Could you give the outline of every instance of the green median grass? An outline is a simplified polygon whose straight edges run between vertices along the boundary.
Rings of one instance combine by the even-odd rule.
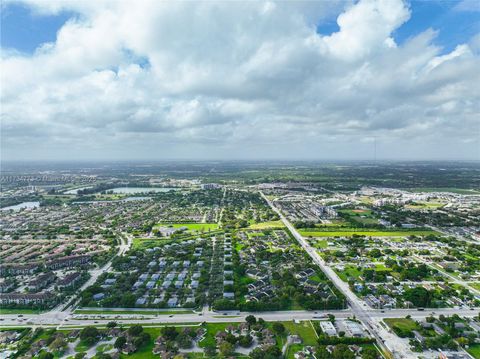
[[[137,314],[144,315],[175,315],[190,314],[195,313],[191,310],[171,311],[159,311],[135,310],[130,311],[122,310],[100,310],[102,309],[96,310],[78,309],[74,311],[74,314],[81,314],[114,315],[121,315],[119,314],[126,315],[130,314],[133,315]]]
[[[6,308],[0,308],[0,315],[17,314],[39,314],[46,311],[44,311],[36,309],[24,309]]]

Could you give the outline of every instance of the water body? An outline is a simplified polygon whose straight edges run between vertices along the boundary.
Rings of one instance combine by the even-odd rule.
[[[161,192],[165,192],[179,190],[179,188],[163,187],[164,188],[154,187],[120,187],[116,188],[110,189],[105,192],[109,193],[112,192],[116,194],[131,194],[142,193],[157,192],[155,193]]]
[[[23,209],[30,209],[37,208],[40,206],[40,202],[36,201],[32,202],[23,202],[19,204],[2,208],[0,209],[3,211],[13,210],[16,212],[17,212]]]

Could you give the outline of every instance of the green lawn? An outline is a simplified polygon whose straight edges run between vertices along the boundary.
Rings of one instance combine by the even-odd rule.
[[[327,248],[328,246],[328,241],[326,240],[316,240],[313,244],[315,248]]]
[[[294,356],[295,353],[302,350],[304,346],[305,345],[299,344],[293,344],[288,347],[285,357],[287,359],[292,359],[296,358]]]
[[[43,312],[42,310],[34,309],[16,309],[0,308],[0,315],[15,314],[39,314]]]
[[[310,345],[314,346],[317,342],[317,337],[314,329],[309,321],[303,321],[298,324],[290,321],[288,322],[282,322],[290,334],[296,334],[302,338],[302,344],[306,345]]]
[[[416,330],[418,326],[414,320],[405,318],[387,318],[383,320],[394,332],[396,328],[397,328],[404,331],[411,331]]]
[[[283,228],[284,226],[283,222],[280,220],[276,220],[278,221],[273,221],[258,223],[253,224],[248,227],[250,229],[260,230],[264,229],[279,228]]]
[[[75,351],[78,352],[86,352],[91,346],[88,345],[82,341],[80,341],[75,348]]]
[[[357,279],[362,275],[362,271],[357,269],[355,266],[346,266],[344,270],[342,271],[334,270],[343,281],[347,282],[349,278],[352,278]]]
[[[102,353],[108,351],[110,351],[113,347],[113,345],[111,344],[102,344],[98,346],[97,345],[96,352],[98,353]]]
[[[231,325],[231,323],[209,323],[205,325],[207,332],[204,339],[199,344],[200,347],[204,347],[214,345],[216,345],[215,336],[218,331],[224,331],[227,326]]]
[[[468,349],[466,349],[468,353],[472,355],[474,358],[479,359],[480,359],[480,344],[472,344],[474,345],[470,345]]]

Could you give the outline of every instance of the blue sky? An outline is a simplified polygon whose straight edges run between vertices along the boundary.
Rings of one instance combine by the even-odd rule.
[[[474,35],[480,31],[480,18],[479,5],[475,6],[475,0],[465,2],[468,6],[460,6],[463,1],[441,1],[425,0],[423,1],[410,1],[411,19],[394,32],[394,37],[398,44],[404,43],[407,39],[420,33],[428,28],[432,28],[439,31],[435,43],[443,48],[443,52],[451,52],[457,44],[469,41]],[[29,54],[33,53],[37,47],[43,43],[55,41],[57,32],[69,18],[76,16],[73,12],[63,12],[53,15],[44,15],[32,12],[26,5],[18,3],[9,3],[2,6],[1,37],[2,47],[12,49]],[[335,15],[318,26],[318,33],[327,34],[338,31]]]
[[[56,15],[42,15],[34,13],[26,5],[18,3],[11,3],[7,4],[2,4],[1,21],[1,42],[2,48],[14,49],[20,52],[30,54],[34,52],[37,47],[44,43],[55,41],[57,32],[69,18],[76,16],[71,12],[62,12]]]

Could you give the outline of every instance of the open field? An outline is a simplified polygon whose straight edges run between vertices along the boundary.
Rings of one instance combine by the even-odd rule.
[[[287,330],[291,334],[295,334],[301,337],[303,341],[303,344],[307,345],[311,345],[313,346],[317,344],[317,336],[313,327],[310,321],[303,321],[299,323],[287,322],[282,322]]]
[[[250,225],[248,228],[251,229],[257,230],[275,228],[283,228],[284,226],[283,222],[280,220],[276,221],[273,221],[258,223]]]
[[[417,325],[412,319],[402,318],[388,318],[384,319],[384,321],[393,331],[396,328],[407,331],[411,331],[417,329]]]

